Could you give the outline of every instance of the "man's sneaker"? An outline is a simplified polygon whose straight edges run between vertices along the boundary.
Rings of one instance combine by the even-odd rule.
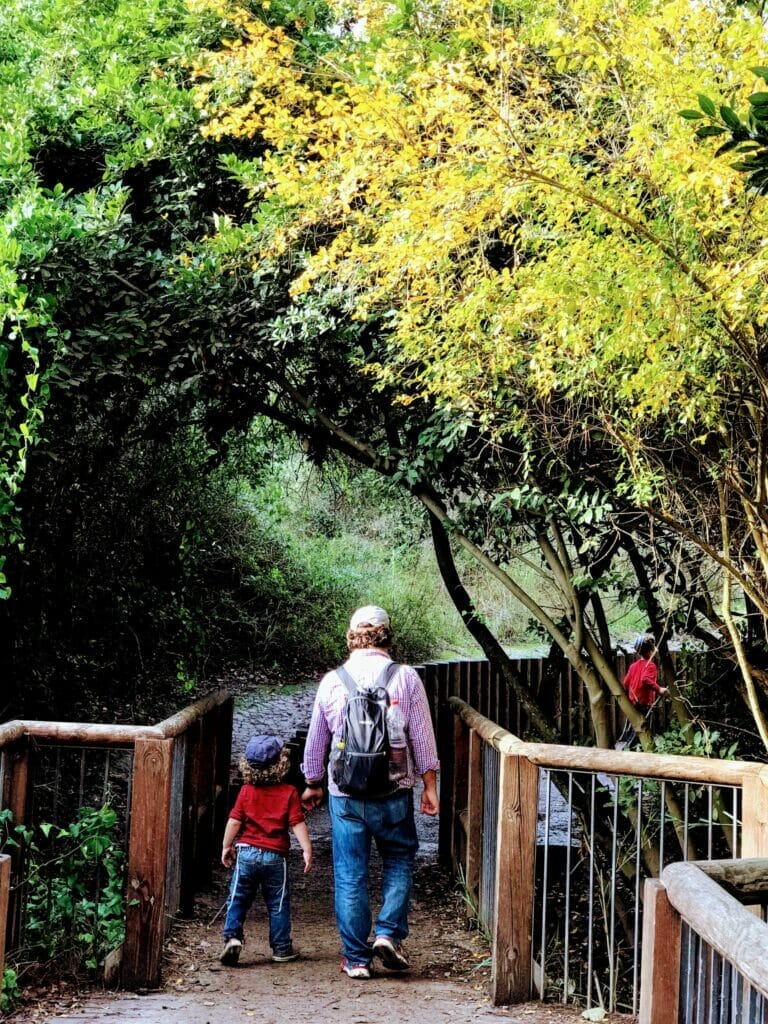
[[[272,961],[278,963],[284,963],[296,960],[300,954],[291,947],[288,951],[280,954],[273,953],[272,957]]]
[[[347,974],[350,978],[357,979],[371,979],[371,974],[370,965],[363,963],[353,963],[344,957],[341,964],[341,971]]]
[[[226,940],[223,950],[219,957],[220,962],[227,966],[235,966],[238,962],[242,946],[242,941],[236,938],[232,937]]]
[[[375,938],[373,945],[373,955],[380,958],[384,967],[396,971],[405,971],[411,966],[407,953],[401,943],[395,943],[390,936],[380,935]]]

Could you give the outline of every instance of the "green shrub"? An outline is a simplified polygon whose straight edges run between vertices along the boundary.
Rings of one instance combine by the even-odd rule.
[[[15,1008],[21,997],[21,991],[18,984],[17,972],[11,968],[5,968],[3,972],[2,985],[0,988],[0,1013],[9,1013]]]
[[[106,954],[122,943],[125,929],[125,902],[124,853],[115,836],[118,815],[105,804],[99,810],[85,806],[79,810],[76,821],[63,828],[46,822],[35,826],[13,825],[10,810],[0,811],[0,833],[4,838],[2,848],[24,847],[25,873],[21,888],[24,894],[23,947],[14,954],[21,960],[43,963],[54,961],[75,970],[84,968],[95,970]]]

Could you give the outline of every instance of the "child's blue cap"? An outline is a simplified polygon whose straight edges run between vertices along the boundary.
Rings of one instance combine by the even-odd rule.
[[[278,737],[271,735],[256,735],[249,740],[245,752],[245,759],[253,766],[259,768],[265,768],[276,762],[284,745]]]

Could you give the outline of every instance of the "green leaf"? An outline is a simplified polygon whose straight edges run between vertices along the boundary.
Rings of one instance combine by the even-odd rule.
[[[719,108],[721,117],[726,124],[731,128],[735,130],[741,129],[743,126],[738,116],[733,109],[724,105]]]
[[[725,134],[726,129],[716,126],[702,126],[696,130],[696,136],[700,138],[717,136]]]
[[[704,118],[704,114],[697,110],[693,109],[683,109],[678,112],[679,116],[687,120],[696,120]]]
[[[758,77],[759,77],[768,82],[768,67],[760,66],[749,68],[749,70]]]
[[[764,106],[768,105],[768,92],[758,92],[748,96],[748,102],[754,106]]]
[[[701,110],[707,115],[711,117],[716,117],[716,108],[714,102],[710,99],[706,95],[699,93],[697,97]]]

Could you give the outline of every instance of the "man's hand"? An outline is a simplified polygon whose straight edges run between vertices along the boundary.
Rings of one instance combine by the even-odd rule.
[[[224,867],[229,868],[235,863],[236,857],[234,850],[232,846],[223,846],[221,861]]]
[[[435,787],[429,788],[425,787],[422,792],[420,806],[420,812],[431,816],[435,816],[439,814],[439,798]]]
[[[322,801],[323,795],[323,788],[321,784],[316,785],[307,785],[301,796],[301,804],[304,810],[309,811],[319,806]]]

